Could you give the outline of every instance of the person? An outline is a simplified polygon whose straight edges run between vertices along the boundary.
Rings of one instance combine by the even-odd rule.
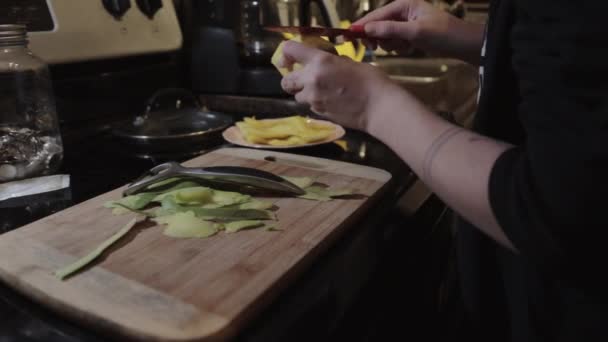
[[[472,131],[445,121],[372,65],[352,61],[293,42],[284,44],[282,65],[288,67],[297,62],[303,66],[282,78],[282,87],[299,102],[308,103],[313,111],[345,126],[367,132],[381,140],[405,161],[424,183],[458,214],[457,237],[459,282],[468,317],[482,340],[539,341],[608,340],[608,281],[604,280],[606,222],[604,218],[608,188],[608,79],[608,28],[605,24],[608,3],[597,0],[498,0],[490,1],[490,12],[486,26],[462,21],[421,0],[397,0],[369,13],[353,24],[364,25],[370,47],[380,46],[386,50],[407,53],[412,47],[425,50],[430,54],[457,58],[480,66],[480,93]]]

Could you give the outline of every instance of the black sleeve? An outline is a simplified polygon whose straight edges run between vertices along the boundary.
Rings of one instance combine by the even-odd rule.
[[[513,66],[518,79],[520,100],[517,114],[525,130],[526,140],[524,144],[509,150],[499,157],[492,170],[489,187],[490,203],[500,225],[522,255],[546,271],[557,271],[570,277],[577,273],[588,274],[589,267],[605,268],[607,259],[603,254],[608,230],[608,139],[608,7],[607,1],[515,0],[517,9],[515,23],[510,36]]]

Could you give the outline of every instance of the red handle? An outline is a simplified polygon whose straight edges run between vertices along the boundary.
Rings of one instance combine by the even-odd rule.
[[[363,39],[367,38],[364,27],[364,25],[351,25],[348,29],[349,33],[344,35],[351,38],[361,38]]]
[[[351,25],[349,28],[350,31],[357,33],[365,33],[364,25]]]

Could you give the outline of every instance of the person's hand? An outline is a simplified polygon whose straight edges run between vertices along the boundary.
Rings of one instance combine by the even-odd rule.
[[[357,63],[346,57],[340,57],[299,43],[288,41],[283,45],[283,57],[280,62],[284,67],[291,68],[295,62],[301,64],[302,68],[291,72],[283,78],[281,84],[283,89],[287,92],[294,95],[297,102],[309,104],[312,111],[325,116],[338,123],[348,127],[362,130],[366,129],[371,107],[379,100],[385,87],[393,84],[387,76],[375,67],[367,64]]]
[[[473,50],[480,49],[483,30],[478,27],[470,28],[469,24],[459,19],[423,0],[397,0],[375,10],[353,23],[353,25],[363,25],[366,35],[371,38],[364,42],[370,49],[376,49],[378,45],[386,51],[393,51],[403,55],[410,53],[412,48],[421,49],[430,54],[462,57],[463,52],[468,57],[470,51],[461,51],[467,49],[468,40],[473,38]],[[473,53],[478,54],[478,50]]]

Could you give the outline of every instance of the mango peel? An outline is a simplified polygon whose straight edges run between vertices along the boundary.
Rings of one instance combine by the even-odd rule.
[[[151,188],[156,191],[162,186],[170,186],[164,192],[154,191],[146,192],[105,203],[104,207],[115,210],[122,209],[118,214],[133,212],[139,214],[87,255],[53,272],[58,279],[64,280],[75,273],[82,270],[130,232],[138,223],[148,219],[158,224],[165,225],[164,235],[174,238],[207,238],[215,235],[219,232],[233,233],[247,229],[261,228],[267,231],[276,231],[283,230],[268,221],[276,221],[278,217],[268,210],[274,206],[272,202],[255,199],[248,195],[232,192],[223,191],[197,186],[194,182],[171,179]],[[301,187],[307,192],[299,198],[321,201],[329,201],[336,197],[352,194],[352,190],[332,190],[314,185],[314,179],[307,177],[282,177]],[[141,210],[153,202],[160,202],[161,206],[155,213]],[[263,126],[267,123],[257,123]],[[175,198],[180,198],[180,204]]]

